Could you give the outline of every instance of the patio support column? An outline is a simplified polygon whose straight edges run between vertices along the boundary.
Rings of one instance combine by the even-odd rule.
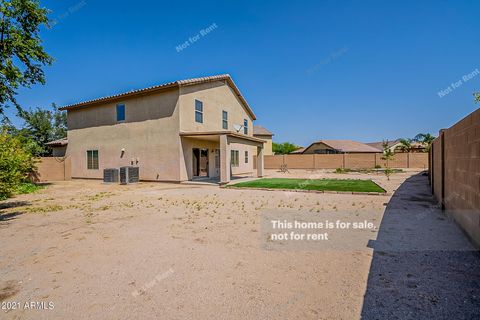
[[[222,184],[226,184],[230,182],[231,173],[230,172],[230,148],[227,135],[220,135],[219,140],[220,138],[220,183]]]
[[[261,147],[257,147],[257,177],[263,177],[264,173],[264,149],[262,145]]]

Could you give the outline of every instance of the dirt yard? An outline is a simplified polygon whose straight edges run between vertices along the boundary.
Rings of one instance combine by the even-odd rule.
[[[363,230],[356,236],[356,250],[267,250],[262,247],[260,224],[262,212],[268,210],[308,212],[317,216],[327,213],[340,219],[350,216],[380,224],[390,196],[370,195],[287,193],[280,191],[232,190],[211,186],[153,183],[143,183],[125,186],[104,184],[99,181],[75,181],[53,183],[38,193],[20,196],[0,203],[1,216],[0,225],[0,299],[3,303],[1,319],[315,319],[357,319],[361,316],[373,253],[368,241],[376,239],[378,230]],[[383,175],[372,175],[373,179],[389,192],[393,192],[415,172],[394,174],[389,182]],[[341,178],[369,178],[364,174],[342,174],[314,173]],[[312,172],[302,172],[295,177],[309,177]],[[268,172],[272,177],[278,173]]]

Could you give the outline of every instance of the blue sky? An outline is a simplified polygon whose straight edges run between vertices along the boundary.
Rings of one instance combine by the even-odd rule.
[[[51,17],[58,23],[42,33],[46,49],[55,59],[55,63],[46,69],[47,85],[20,90],[18,100],[26,108],[47,107],[53,102],[61,105],[186,78],[225,73],[230,73],[258,117],[257,121],[275,133],[274,141],[289,141],[303,146],[320,139],[350,139],[369,142],[386,138],[411,137],[420,132],[437,133],[440,128],[448,127],[480,106],[474,103],[472,93],[480,90],[480,74],[464,82],[462,77],[480,68],[480,43],[477,36],[480,29],[480,1],[261,1],[183,1],[179,2],[64,0],[40,2],[52,10]],[[175,48],[214,23],[216,28],[178,53]],[[457,86],[442,98],[437,94],[456,82]],[[12,117],[13,109],[6,112]]]

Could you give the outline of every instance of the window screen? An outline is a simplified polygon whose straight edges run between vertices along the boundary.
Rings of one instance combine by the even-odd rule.
[[[222,128],[226,130],[227,128],[228,130],[228,112],[224,111],[222,111]]]
[[[91,170],[95,170],[99,169],[99,159],[98,150],[88,150],[87,153],[87,169]]]
[[[195,100],[195,121],[198,123],[203,123],[203,102],[199,101],[200,100]]]

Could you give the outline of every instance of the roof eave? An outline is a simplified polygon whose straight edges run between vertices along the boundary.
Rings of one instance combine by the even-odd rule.
[[[216,81],[226,81],[233,90],[242,103],[253,120],[257,119],[255,114],[245,99],[229,74],[224,74],[224,75],[182,80],[142,89],[131,91],[124,93],[91,100],[90,100],[61,107],[59,110],[72,110],[80,108],[93,106],[102,103],[120,100],[127,97],[133,97],[143,95],[154,92],[182,86],[187,86]]]

